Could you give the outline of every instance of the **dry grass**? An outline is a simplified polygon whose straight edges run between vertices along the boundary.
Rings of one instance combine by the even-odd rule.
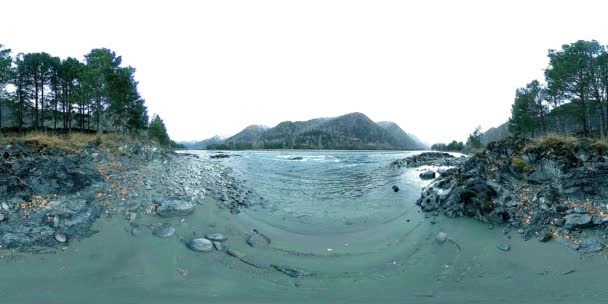
[[[599,139],[592,145],[595,147],[603,151],[608,151],[608,138],[601,138],[603,139]]]
[[[133,142],[133,139],[125,135],[109,134],[95,134],[73,133],[66,135],[57,135],[41,132],[31,132],[23,136],[10,135],[8,136],[0,136],[0,143],[24,142],[36,145],[42,145],[70,152],[77,153],[85,147],[91,142],[98,140],[100,141],[99,147],[105,149],[109,149],[116,152],[120,143]]]
[[[529,150],[539,148],[543,149],[561,147],[561,148],[568,147],[573,147],[577,140],[577,138],[573,136],[557,134],[547,134],[547,135],[533,139],[533,143],[530,144],[525,147],[524,150]]]

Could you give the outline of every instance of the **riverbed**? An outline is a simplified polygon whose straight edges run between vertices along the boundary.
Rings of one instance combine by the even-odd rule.
[[[55,254],[30,254],[0,249],[0,302],[5,303],[336,303],[468,303],[473,302],[516,303],[602,302],[608,293],[603,279],[607,265],[605,254],[582,255],[554,241],[543,243],[532,240],[526,242],[514,231],[504,234],[501,228],[463,218],[447,218],[437,214],[422,213],[415,203],[421,188],[430,182],[419,179],[420,169],[389,168],[389,162],[418,152],[279,151],[233,153],[230,158],[214,161],[232,169],[236,179],[260,195],[237,214],[232,214],[210,195],[206,196],[192,215],[162,220],[156,216],[143,216],[136,221],[143,227],[141,235],[133,236],[130,223],[121,217],[102,216],[93,227],[99,232],[87,239],[71,242]],[[229,237],[224,246],[247,254],[243,261],[219,251],[204,253],[191,251],[184,244],[184,240],[215,232],[224,233]],[[161,222],[175,226],[176,234],[168,238],[157,238],[146,226]],[[252,248],[245,241],[254,229],[272,240],[268,248]],[[306,275],[294,278],[276,270],[270,264],[289,266],[303,271]],[[438,232],[446,232],[449,240],[440,244],[435,238]],[[199,155],[202,161],[208,161],[209,152],[189,152]],[[498,250],[497,245],[509,244],[510,251]],[[393,192],[392,185],[397,185],[401,191]]]

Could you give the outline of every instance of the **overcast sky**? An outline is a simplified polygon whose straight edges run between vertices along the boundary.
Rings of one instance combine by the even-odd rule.
[[[484,129],[497,126],[508,119],[515,89],[535,79],[541,79],[548,62],[547,50],[581,39],[594,39],[608,45],[607,6],[603,1],[381,1],[285,1],[125,1],[36,1],[12,0],[1,3],[0,42],[16,52],[46,51],[56,56],[83,58],[92,48],[107,47],[122,55],[124,63],[136,67],[140,91],[151,113],[159,113],[164,120],[172,138],[178,140],[204,139],[216,134],[231,135],[252,124],[273,126],[282,121],[336,116],[352,112],[363,112],[376,121],[391,120],[428,143],[464,139],[479,124]]]

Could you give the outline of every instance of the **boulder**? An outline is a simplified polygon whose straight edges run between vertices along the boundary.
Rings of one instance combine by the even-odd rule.
[[[162,217],[174,217],[185,216],[194,213],[194,206],[191,202],[183,201],[176,200],[174,201],[166,201],[161,204],[156,210],[157,214]]]
[[[594,239],[585,239],[581,241],[579,245],[578,252],[585,253],[593,253],[601,251],[603,247],[599,241]]]
[[[429,170],[424,172],[419,175],[420,178],[426,180],[434,179],[436,176],[436,172]]]
[[[568,214],[565,219],[565,223],[564,225],[565,227],[570,229],[578,227],[582,227],[586,226],[590,224],[592,220],[592,216],[588,214],[584,214],[572,213],[573,214]]]
[[[194,251],[203,252],[207,252],[212,251],[214,247],[212,242],[210,240],[202,238],[198,238],[191,240],[186,244],[188,248]]]

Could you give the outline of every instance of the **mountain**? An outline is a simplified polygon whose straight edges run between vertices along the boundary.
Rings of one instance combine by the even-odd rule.
[[[425,149],[425,145],[402,130],[397,124],[390,122],[375,123],[362,113],[352,113],[333,118],[318,118],[306,121],[285,121],[270,129],[259,126],[249,126],[239,133],[218,144],[212,145],[208,149],[345,149],[400,150]]]
[[[488,129],[488,130],[481,134],[481,142],[484,146],[488,144],[490,142],[502,139],[512,135],[508,128],[508,122],[506,122],[499,126],[500,127],[492,128]]]
[[[252,125],[247,127],[240,132],[224,141],[226,143],[252,143],[257,142],[260,138],[268,129],[268,127],[260,125]]]
[[[408,134],[399,127],[396,123],[388,121],[384,121],[376,123],[383,128],[388,132],[395,138],[405,146],[420,147],[424,149],[428,148],[426,144],[422,143],[417,137],[411,134]]]
[[[210,145],[217,144],[221,142],[226,139],[216,135],[210,138],[200,141],[192,141],[180,142],[178,143],[184,145],[187,149],[194,150],[202,150],[206,149]]]

